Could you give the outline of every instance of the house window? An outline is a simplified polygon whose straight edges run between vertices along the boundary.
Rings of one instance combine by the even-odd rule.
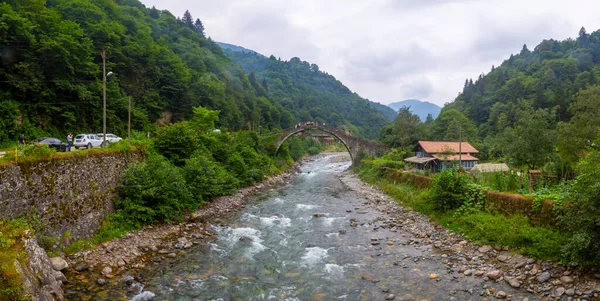
[[[417,152],[416,155],[419,159],[420,158],[424,157],[424,153],[422,152]]]

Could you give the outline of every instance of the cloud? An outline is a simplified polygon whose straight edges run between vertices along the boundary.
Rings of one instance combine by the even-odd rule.
[[[526,43],[531,50],[544,39],[552,38],[560,40],[576,36],[580,27],[585,26],[589,33],[600,28],[600,20],[596,13],[600,8],[600,1],[592,0],[556,1],[536,0],[489,0],[485,1],[465,0],[374,0],[370,1],[352,0],[236,0],[220,1],[198,0],[140,0],[146,5],[169,10],[180,17],[186,9],[203,21],[208,35],[214,40],[240,45],[267,55],[272,54],[285,60],[295,57],[319,65],[321,70],[333,75],[358,94],[371,100],[386,103],[409,98],[422,98],[441,105],[454,99],[462,87],[466,78],[476,78],[480,73],[489,72],[492,65],[498,66],[513,53],[518,53]]]

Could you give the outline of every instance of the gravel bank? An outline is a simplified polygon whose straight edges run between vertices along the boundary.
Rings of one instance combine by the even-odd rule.
[[[501,299],[511,299],[511,296],[503,292],[494,290],[494,283],[505,282],[513,288],[526,291],[546,300],[598,300],[600,292],[600,272],[595,269],[582,271],[574,267],[567,267],[555,262],[535,260],[521,255],[507,248],[501,248],[497,246],[479,246],[459,235],[443,227],[426,216],[400,205],[380,189],[364,183],[354,174],[346,171],[341,177],[341,181],[349,188],[365,198],[372,208],[382,213],[381,218],[374,227],[388,228],[392,230],[399,229],[410,233],[409,244],[417,246],[432,246],[430,256],[439,260],[446,266],[446,271],[439,271],[445,274],[450,271],[455,279],[466,277],[479,277],[488,283],[481,292],[474,292],[480,294],[482,298],[491,297]]]

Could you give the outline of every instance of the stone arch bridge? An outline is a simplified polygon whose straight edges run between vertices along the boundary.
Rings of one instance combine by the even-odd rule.
[[[359,138],[347,135],[338,131],[339,130],[322,125],[312,124],[314,125],[305,125],[287,129],[283,131],[283,132],[276,142],[276,153],[278,152],[282,144],[290,137],[298,133],[310,130],[316,130],[330,134],[339,140],[347,149],[351,157],[353,166],[357,161],[360,153],[363,152],[368,155],[376,155],[384,152],[388,152],[391,150],[386,146]]]

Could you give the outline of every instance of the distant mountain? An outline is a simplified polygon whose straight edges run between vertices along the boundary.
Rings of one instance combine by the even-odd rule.
[[[235,45],[230,44],[221,42],[214,42],[218,45],[225,51],[226,50],[230,50],[239,52],[257,54],[263,56],[265,56],[253,50],[248,49],[241,46]]]
[[[373,103],[353,92],[331,75],[320,70],[316,64],[312,64],[295,57],[286,62],[272,56],[267,57],[242,47],[224,48],[225,55],[241,66],[248,75],[251,85],[257,89],[259,95],[264,94],[271,98],[276,100],[286,109],[294,115],[294,119],[298,121],[310,121],[323,122],[334,127],[340,128],[366,138],[374,139],[378,137],[382,127],[390,122],[390,117],[392,113],[381,105]]]
[[[394,121],[397,115],[397,111],[393,109],[388,106],[381,104],[377,102],[373,102],[368,100],[366,101],[369,101],[369,105],[387,117],[392,121]]]
[[[396,112],[403,107],[410,107],[410,111],[414,114],[418,115],[423,123],[426,119],[428,114],[431,114],[434,119],[438,116],[441,110],[441,107],[432,103],[426,101],[422,101],[415,99],[409,99],[405,100],[388,104],[388,106],[396,111]]]

